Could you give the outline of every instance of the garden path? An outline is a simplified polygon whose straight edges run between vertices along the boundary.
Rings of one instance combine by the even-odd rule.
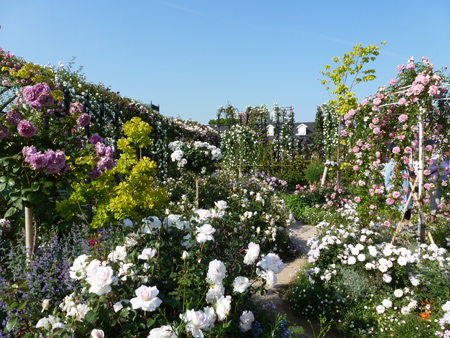
[[[299,338],[313,338],[314,336],[310,325],[306,319],[298,316],[294,311],[289,308],[289,305],[284,293],[289,283],[294,280],[301,268],[307,263],[307,259],[304,254],[302,256],[288,262],[285,262],[285,267],[281,273],[277,275],[278,281],[274,287],[268,288],[268,292],[264,296],[258,295],[253,296],[259,301],[263,303],[272,303],[276,306],[276,310],[281,313],[285,313],[290,324],[290,328],[295,330],[295,327],[302,327],[305,333],[301,334],[293,334],[292,337]],[[293,240],[300,244],[304,252],[307,250],[307,240],[315,234],[315,226],[305,225],[300,222],[297,222],[290,227],[290,235]],[[320,330],[319,326],[316,322],[313,329],[317,335]],[[334,333],[329,333],[324,337],[333,338],[337,337]]]

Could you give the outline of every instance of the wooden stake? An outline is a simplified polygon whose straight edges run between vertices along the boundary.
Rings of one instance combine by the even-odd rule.
[[[33,252],[33,245],[34,241],[33,238],[34,234],[33,229],[33,221],[32,208],[30,207],[25,207],[25,230],[26,252],[27,262],[31,261],[32,256]]]

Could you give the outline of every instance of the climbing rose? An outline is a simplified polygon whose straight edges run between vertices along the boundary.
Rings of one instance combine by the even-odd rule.
[[[36,134],[37,130],[29,121],[23,120],[21,121],[20,121],[17,127],[18,133],[22,136],[26,138],[30,138],[34,136]]]

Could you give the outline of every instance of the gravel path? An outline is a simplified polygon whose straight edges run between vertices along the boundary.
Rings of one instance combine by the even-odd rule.
[[[292,337],[301,338],[314,338],[310,325],[306,319],[300,317],[293,311],[289,307],[287,299],[284,296],[284,291],[292,280],[293,281],[301,267],[303,267],[307,262],[305,255],[289,262],[285,262],[285,267],[281,273],[277,275],[278,281],[274,287],[268,288],[268,292],[264,296],[256,295],[253,297],[264,303],[272,303],[275,305],[278,312],[286,314],[291,328],[302,327],[305,332],[302,334],[291,335]],[[305,252],[307,249],[307,240],[315,234],[315,226],[305,225],[299,222],[297,222],[290,227],[291,233],[291,238],[301,245]],[[319,331],[319,326],[314,324],[314,330],[317,334]],[[330,333],[325,336],[328,338],[332,338],[336,337],[334,334]]]

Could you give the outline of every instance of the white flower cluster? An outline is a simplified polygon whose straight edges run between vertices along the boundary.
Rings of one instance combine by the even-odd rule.
[[[439,325],[442,326],[447,325],[445,324],[450,324],[450,301],[448,301],[441,307],[444,312],[445,310],[445,312],[443,317],[439,319]]]
[[[182,149],[183,147],[192,148],[198,151],[203,153],[205,156],[213,161],[218,161],[222,159],[222,154],[220,149],[206,142],[196,141],[193,144],[189,143],[185,143],[181,141],[176,141],[169,143],[169,148],[172,152],[171,157],[172,161],[177,163],[178,168],[182,168],[188,163],[189,159],[187,158],[185,153]],[[206,173],[206,167],[202,167],[202,173]]]
[[[0,237],[2,236],[3,232],[3,231],[11,229],[11,226],[10,221],[4,218],[1,218],[0,221]]]

